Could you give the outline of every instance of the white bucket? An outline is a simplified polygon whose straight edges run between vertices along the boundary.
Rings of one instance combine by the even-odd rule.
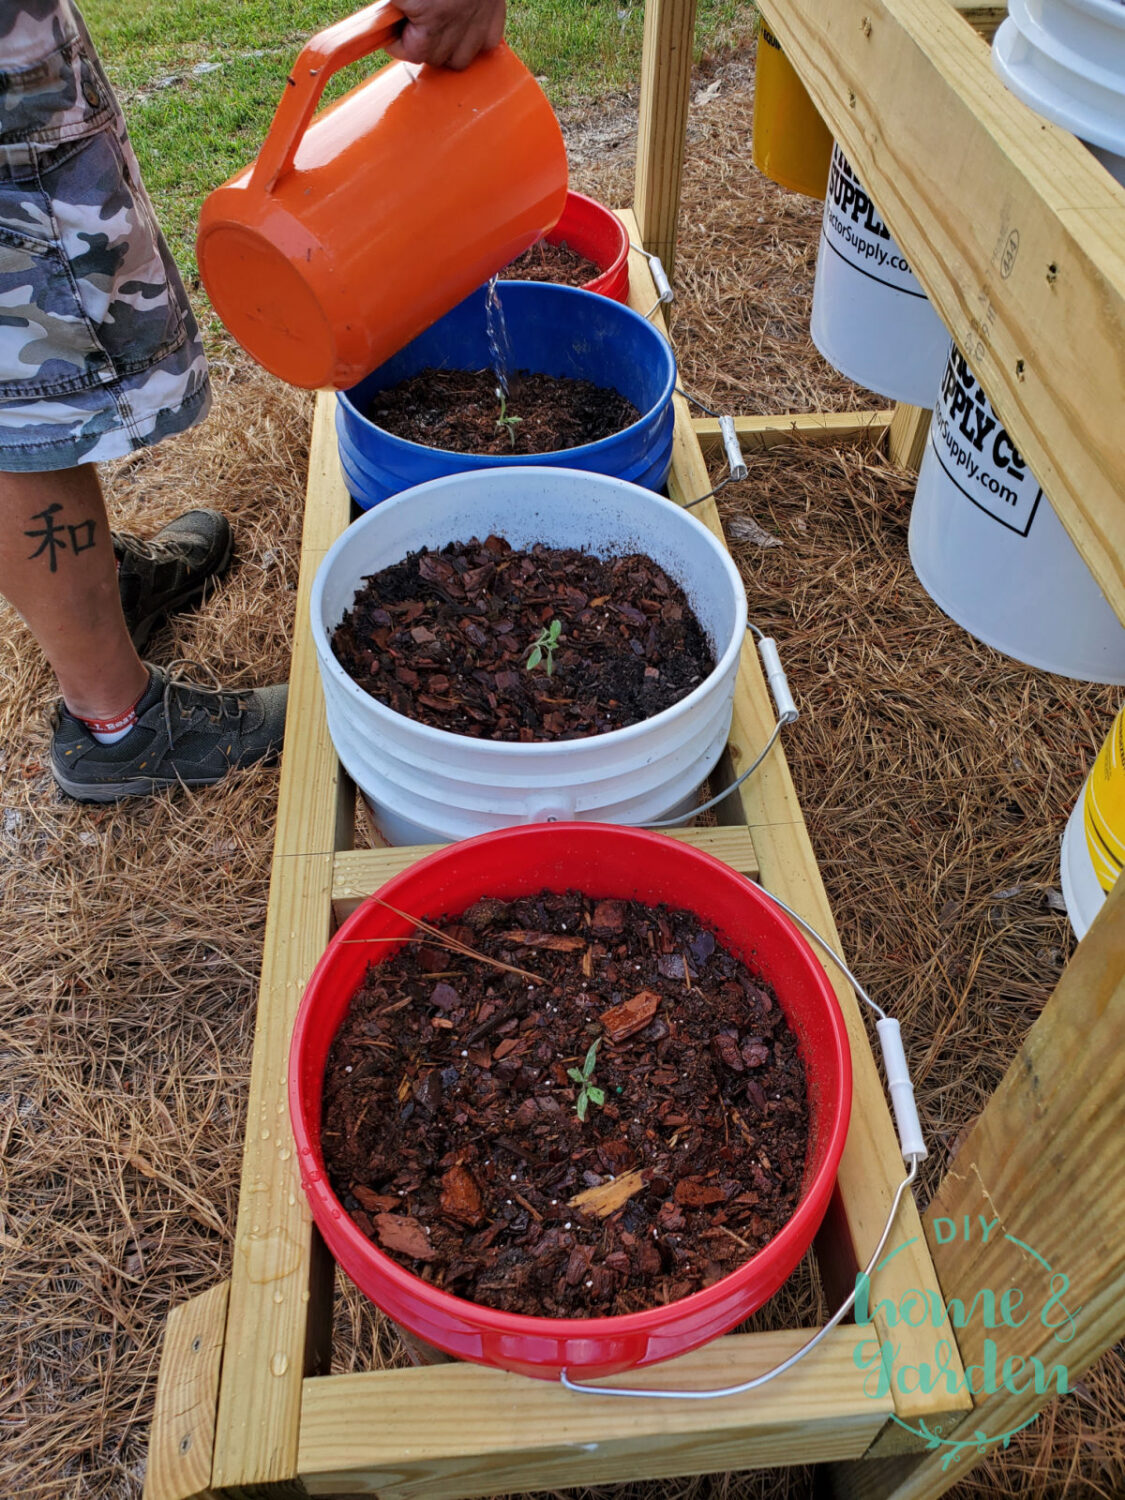
[[[909,526],[909,556],[920,582],[943,611],[978,639],[1028,665],[1085,681],[1125,683],[1125,631],[956,347],[951,347],[919,475]]]
[[[815,277],[810,335],[819,351],[832,366],[856,382],[892,400],[927,408],[932,403],[945,360],[949,335],[837,144],[833,149]]]
[[[1125,708],[1121,709],[1102,747],[1068,821],[1061,847],[1061,875],[1064,899],[1071,924],[1078,938],[1082,939],[1125,866]]]
[[[549,467],[466,472],[428,482],[386,500],[355,522],[333,545],[318,570],[311,596],[312,630],[324,688],[329,732],[344,767],[367,798],[380,831],[393,844],[450,841],[519,823],[578,819],[640,824],[685,812],[725,747],[732,716],[734,687],[746,626],[746,599],[740,576],[722,544],[691,513],[637,485],[593,473]],[[349,677],[331,651],[331,636],[364,578],[414,552],[494,533],[519,549],[536,544],[582,548],[603,556],[643,551],[683,588],[711,644],[718,665],[687,697],[648,720],[594,737],[538,744],[487,741],[432,728],[402,716],[370,696]]]
[[[992,53],[994,69],[1009,89],[1039,114],[1065,127],[1085,142],[1118,181],[1125,183],[1125,4],[1120,0],[1010,0],[1009,14],[994,38]]]

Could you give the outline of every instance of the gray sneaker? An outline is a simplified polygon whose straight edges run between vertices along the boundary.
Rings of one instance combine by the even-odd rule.
[[[146,541],[125,533],[113,533],[112,542],[118,565],[118,584],[127,625],[136,649],[141,652],[158,624],[171,612],[186,609],[202,601],[213,582],[229,568],[233,550],[233,534],[229,521],[218,511],[197,508],[182,514]]]
[[[104,803],[135,795],[145,795],[169,786],[205,786],[217,782],[231,769],[276,757],[282,747],[288,687],[281,685],[253,690],[221,691],[200,686],[148,663],[152,682],[138,705],[138,723],[124,738],[111,745],[100,744],[60,702],[54,709],[50,761],[53,778],[68,795],[80,801]]]

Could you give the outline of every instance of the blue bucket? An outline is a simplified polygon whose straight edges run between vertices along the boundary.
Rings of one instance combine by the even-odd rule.
[[[490,366],[485,317],[486,290],[483,286],[352,389],[339,393],[336,420],[340,456],[347,487],[364,510],[403,490],[431,479],[477,469],[540,466],[576,468],[626,480],[653,490],[662,490],[670,467],[674,420],[672,397],[677,373],[673,353],[664,336],[637,312],[595,293],[556,284],[514,281],[498,284],[512,349],[512,369],[583,379],[620,392],[643,414],[629,427],[600,441],[550,453],[506,456],[463,454],[430,447],[391,435],[362,414],[375,393],[429,368],[476,370]]]

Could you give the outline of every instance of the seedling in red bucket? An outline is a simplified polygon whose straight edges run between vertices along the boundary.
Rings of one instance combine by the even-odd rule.
[[[557,619],[553,619],[548,627],[543,629],[532,645],[526,666],[528,672],[533,671],[546,656],[546,672],[548,676],[553,675],[554,665],[554,653],[557,648],[561,634],[561,622]]]
[[[591,1082],[596,1063],[597,1051],[601,1041],[600,1037],[590,1046],[581,1070],[572,1067],[567,1070],[568,1076],[581,1086],[576,1103],[576,1112],[579,1120],[584,1122],[590,1102],[599,1107],[605,1104],[605,1092]]]

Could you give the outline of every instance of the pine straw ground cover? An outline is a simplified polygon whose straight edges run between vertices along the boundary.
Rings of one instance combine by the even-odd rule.
[[[0,1495],[122,1500],[138,1497],[165,1311],[229,1273],[241,1136],[277,784],[273,770],[249,771],[210,791],[92,811],[59,799],[44,769],[50,680],[21,625],[7,614],[0,632],[0,887],[5,921],[0,960]],[[804,715],[784,738],[847,951],[872,989],[901,1016],[932,1150],[925,1196],[960,1132],[982,1105],[1054,984],[1073,945],[1058,905],[1058,837],[1115,706],[1115,694],[1025,670],[977,644],[941,615],[913,579],[905,548],[912,481],[867,447],[790,448],[751,459],[748,482],[724,491],[722,508],[757,623],[776,634]],[[872,404],[818,360],[806,336],[819,210],[762,182],[748,165],[749,71],[745,56],[702,71],[692,117],[676,327],[688,389],[729,410],[776,410]],[[240,540],[233,575],[201,611],[153,639],[154,658],[194,657],[234,684],[284,676],[291,632],[309,403],[232,358],[217,367],[218,410],[198,433],[120,465],[108,477],[116,525],[145,534],[188,504],[221,503],[234,517]],[[956,1496],[1118,1496],[1124,1493],[1125,1367],[1113,1352],[1036,1426],[956,1488]],[[576,185],[614,202],[629,199],[633,114],[625,101],[572,119]],[[812,1494],[808,1470],[606,1487],[584,1500],[731,1500]],[[346,1286],[339,1291],[335,1367],[398,1363],[404,1355],[381,1317]],[[818,1292],[807,1268],[757,1322],[815,1318]],[[750,519],[780,543],[754,544]]]

